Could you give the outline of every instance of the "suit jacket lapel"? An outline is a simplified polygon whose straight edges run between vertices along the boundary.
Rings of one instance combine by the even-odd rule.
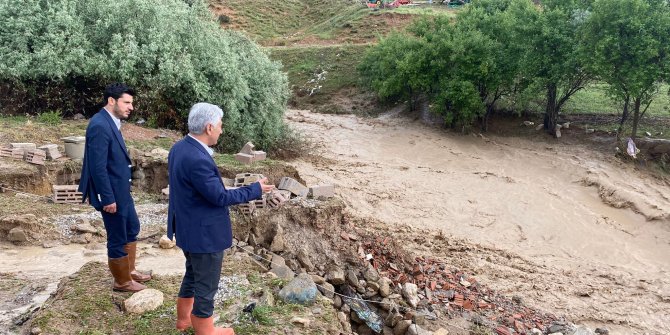
[[[125,142],[120,131],[117,127],[112,118],[107,111],[103,108],[100,112],[102,112],[104,117],[106,118],[118,142],[122,148],[124,153],[128,160],[129,161],[131,161],[129,154],[125,145]]]

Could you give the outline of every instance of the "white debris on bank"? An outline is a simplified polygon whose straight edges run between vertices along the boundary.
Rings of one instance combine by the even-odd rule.
[[[245,275],[236,275],[232,276],[222,276],[219,282],[218,286],[218,290],[214,298],[215,305],[223,305],[226,301],[240,297],[245,293],[243,292],[250,284]]]
[[[167,223],[167,214],[168,204],[142,204],[140,205],[136,205],[136,209],[142,228],[146,227],[165,226]],[[77,233],[70,230],[72,226],[77,224],[77,220],[84,219],[89,221],[102,220],[102,217],[100,213],[91,208],[80,213],[74,214],[63,215],[52,218],[51,222],[58,231],[66,237],[72,237]]]

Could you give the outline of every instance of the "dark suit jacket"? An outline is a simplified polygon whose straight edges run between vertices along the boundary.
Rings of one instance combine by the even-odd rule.
[[[201,144],[190,136],[186,136],[171,148],[168,158],[169,192],[168,227],[168,238],[172,239],[175,234],[177,245],[186,252],[199,253],[215,253],[231,247],[232,243],[232,230],[228,206],[244,203],[262,197],[262,191],[259,183],[233,190],[227,190],[223,185],[219,171],[214,161]]]
[[[117,202],[117,211],[122,215],[132,203],[132,198],[130,194],[131,176],[131,161],[122,136],[106,109],[102,109],[92,117],[86,131],[85,151],[80,183],[78,190],[83,193],[83,202],[88,199],[93,207],[99,211],[105,206]]]

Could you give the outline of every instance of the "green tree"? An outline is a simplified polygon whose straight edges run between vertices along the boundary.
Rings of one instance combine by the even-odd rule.
[[[520,40],[524,40],[527,45],[524,57],[524,68],[525,76],[531,79],[534,83],[533,87],[538,87],[544,90],[545,100],[544,129],[554,135],[559,113],[562,107],[572,96],[586,85],[592,77],[584,67],[583,58],[579,51],[581,39],[581,32],[585,20],[586,10],[580,6],[580,2],[573,0],[547,0],[542,2],[542,7],[528,15],[523,15],[523,20],[528,24],[517,30]]]
[[[659,83],[668,77],[670,37],[670,14],[668,2],[663,0],[596,0],[593,4],[591,14],[587,20],[584,38],[583,57],[588,61],[587,65],[598,77],[610,85],[610,94],[623,104],[623,112],[617,138],[621,137],[624,124],[629,117],[631,110],[633,115],[631,137],[635,138],[639,122],[659,90]]]
[[[220,29],[203,1],[163,0],[26,0],[22,1],[0,1],[0,91],[0,108],[5,112],[37,113],[41,110],[61,110],[67,114],[84,111],[91,115],[100,108],[102,88],[111,81],[123,81],[137,88],[139,93],[136,115],[155,118],[160,126],[184,128],[185,117],[194,102],[206,101],[222,106],[225,112],[226,133],[222,144],[227,149],[236,148],[250,139],[265,149],[285,131],[282,116],[289,94],[287,80],[278,63],[272,61],[255,43],[238,33]]]

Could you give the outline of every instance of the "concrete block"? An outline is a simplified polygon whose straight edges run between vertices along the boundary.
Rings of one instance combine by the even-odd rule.
[[[261,174],[257,174],[246,173],[242,174],[237,174],[235,179],[234,182],[234,186],[237,187],[246,186],[251,184],[257,182],[262,179],[266,177],[265,176]]]
[[[290,199],[291,193],[290,191],[280,190],[274,190],[268,195],[267,202],[268,206],[272,208],[275,208],[280,206],[285,202]]]
[[[35,143],[10,143],[10,148],[15,149],[33,150],[37,148]]]
[[[293,195],[304,197],[308,195],[309,189],[294,179],[289,177],[283,177],[280,181],[278,189],[290,191]]]
[[[61,153],[59,152],[58,147],[56,144],[49,144],[38,147],[38,149],[42,150],[46,153],[46,157],[49,159],[54,160],[59,158],[62,157]]]
[[[235,179],[223,178],[221,178],[222,180],[223,185],[227,187],[225,188],[232,187],[235,185]]]
[[[309,196],[316,199],[321,198],[330,198],[334,196],[335,195],[334,190],[334,186],[332,185],[316,185],[318,186],[314,186],[310,187],[309,192]]]
[[[238,153],[233,157],[237,160],[237,161],[243,164],[250,164],[254,162],[254,157],[252,154]]]
[[[34,164],[40,165],[44,165],[45,163],[46,156],[46,152],[43,151],[39,149],[33,149],[31,150],[27,150],[25,151],[23,159],[27,162]]]
[[[81,203],[82,199],[82,193],[77,191],[79,185],[53,185],[53,199],[52,199],[54,203]]]
[[[258,161],[266,159],[267,156],[265,152],[263,151],[253,151],[253,162]]]
[[[247,142],[240,151],[240,153],[251,155],[253,156],[253,152],[254,146],[251,142]]]

